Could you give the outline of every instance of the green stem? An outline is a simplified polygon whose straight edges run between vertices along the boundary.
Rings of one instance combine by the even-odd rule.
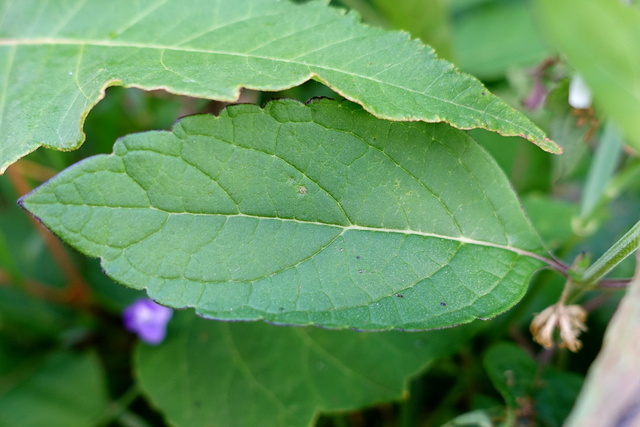
[[[591,287],[601,279],[616,266],[637,249],[640,243],[640,220],[619,240],[603,255],[582,273],[578,272],[573,272],[577,277],[576,283],[584,287]]]
[[[137,385],[134,384],[123,394],[119,397],[117,401],[112,402],[106,412],[100,419],[100,420],[97,424],[101,426],[109,425],[128,412],[128,407],[140,396],[140,390]]]

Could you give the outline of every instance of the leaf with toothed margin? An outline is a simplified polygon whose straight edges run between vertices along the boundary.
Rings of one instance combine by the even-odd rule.
[[[500,168],[468,135],[445,124],[414,122],[390,122],[374,118],[355,104],[321,100],[305,105],[290,100],[270,102],[263,111],[252,104],[229,107],[219,116],[194,116],[180,120],[170,132],[149,132],[127,136],[116,143],[113,154],[94,157],[71,167],[21,200],[21,204],[58,235],[84,254],[101,258],[104,270],[116,281],[146,291],[156,301],[174,307],[193,307],[204,317],[232,320],[264,319],[275,323],[363,329],[429,329],[493,317],[513,306],[522,296],[534,271],[550,261]]]
[[[554,153],[561,151],[532,122],[491,94],[473,77],[459,73],[450,63],[438,59],[431,49],[399,32],[389,32],[360,24],[355,14],[348,14],[319,2],[296,5],[288,1],[266,0],[220,0],[214,1],[148,0],[140,3],[127,0],[67,0],[61,3],[42,0],[0,0],[0,173],[18,159],[42,145],[63,150],[75,149],[83,142],[82,123],[88,112],[103,96],[106,86],[120,85],[148,89],[164,89],[173,93],[227,101],[237,100],[240,87],[271,91],[289,88],[315,77],[348,99],[359,103],[378,117],[393,120],[445,121],[459,128],[482,128],[508,135],[519,135]]]

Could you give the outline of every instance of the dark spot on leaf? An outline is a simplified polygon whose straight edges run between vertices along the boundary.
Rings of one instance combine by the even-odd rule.
[[[442,306],[446,306],[447,304],[444,302],[440,302],[441,307]]]
[[[486,95],[486,92],[482,92],[481,95],[484,96]]]
[[[280,311],[284,311],[284,308],[282,307],[279,308]]]
[[[358,256],[356,256],[356,259],[360,259],[361,258],[358,254]]]
[[[364,274],[364,270],[358,270],[358,272],[362,274],[363,272]]]
[[[404,296],[404,295],[397,293],[394,295],[399,298],[403,298]]]

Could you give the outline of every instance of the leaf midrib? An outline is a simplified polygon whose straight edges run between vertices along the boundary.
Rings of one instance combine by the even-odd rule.
[[[50,45],[81,46],[109,47],[116,48],[150,49],[164,51],[189,52],[216,55],[225,55],[256,59],[262,59],[277,62],[293,64],[301,66],[312,67],[323,70],[334,72],[388,86],[403,90],[413,94],[431,99],[492,118],[500,122],[507,123],[522,131],[524,135],[530,134],[526,128],[506,118],[489,113],[485,110],[481,110],[421,92],[407,87],[376,79],[370,76],[348,72],[344,70],[317,64],[271,57],[235,52],[229,52],[201,49],[190,47],[181,47],[140,43],[115,43],[111,41],[95,40],[85,41],[63,38],[27,38],[23,39],[0,39],[0,46],[27,46]],[[375,115],[382,118],[389,119],[393,118],[376,111]],[[450,121],[437,116],[438,120],[451,124]],[[461,129],[472,129],[473,127],[457,127]],[[309,79],[316,73],[310,72]],[[348,98],[356,103],[356,99]],[[368,106],[362,106],[369,111]],[[407,117],[409,119],[418,117]],[[346,97],[345,93],[340,94]],[[236,99],[228,99],[232,101]]]
[[[212,213],[174,212],[168,211],[157,207],[143,206],[121,206],[90,204],[85,203],[76,206],[118,209],[146,209],[155,210],[170,215],[180,215],[235,218],[241,217],[262,220],[269,220],[287,222],[291,222],[306,225],[313,225],[325,227],[334,227],[342,230],[338,236],[343,235],[349,231],[364,231],[401,234],[411,236],[429,237],[452,241],[456,241],[461,243],[494,248],[510,251],[522,256],[525,256],[536,259],[552,267],[557,266],[557,262],[534,252],[509,245],[494,243],[470,238],[463,236],[450,236],[434,233],[408,229],[392,229],[381,227],[377,227],[363,226],[355,224],[343,225],[313,221],[301,220],[293,218],[272,217],[242,213],[232,214]],[[70,203],[64,203],[68,206],[75,206],[77,205]],[[42,204],[40,203],[29,202],[32,204]],[[49,203],[41,203],[45,205]]]

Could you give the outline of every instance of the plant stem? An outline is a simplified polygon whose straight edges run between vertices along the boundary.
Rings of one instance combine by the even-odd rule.
[[[592,287],[610,271],[638,248],[640,241],[640,220],[619,240],[603,255],[582,273],[576,271],[578,278],[577,283],[583,287],[587,288]]]
[[[102,416],[97,424],[103,426],[109,425],[113,422],[119,419],[122,415],[126,413],[128,408],[140,395],[140,390],[137,385],[134,384],[115,401],[111,402],[105,414]]]
[[[23,278],[20,289],[29,294],[52,302],[63,304],[68,304],[69,302],[62,291],[28,278]],[[15,286],[16,282],[10,274],[1,269],[0,270],[0,286]]]
[[[60,241],[39,222],[29,214],[29,219],[40,236],[48,250],[60,268],[66,279],[68,284],[66,288],[66,296],[69,302],[81,306],[88,304],[90,292],[88,286],[79,272]],[[21,170],[20,161],[10,167],[6,172],[17,193],[21,196],[27,194],[31,188]]]

